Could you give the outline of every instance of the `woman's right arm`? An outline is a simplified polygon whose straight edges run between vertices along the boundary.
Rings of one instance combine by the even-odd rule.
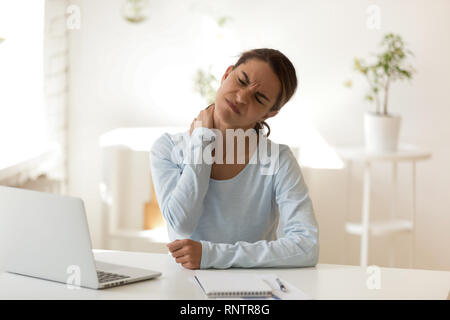
[[[195,120],[203,121],[200,127],[191,127],[190,134],[183,135],[184,142],[175,144],[167,133],[163,135],[153,144],[150,154],[151,173],[157,199],[162,213],[170,228],[180,237],[189,238],[195,230],[199,219],[203,212],[203,201],[208,189],[211,171],[211,165],[203,160],[203,150],[215,135],[211,129],[214,125],[211,121],[214,108],[203,110]],[[180,155],[181,150],[183,159],[177,159]]]
[[[203,211],[203,201],[208,189],[211,170],[211,164],[204,163],[203,159],[189,159],[183,166],[174,161],[174,153],[178,148],[171,139],[169,135],[165,134],[154,143],[150,153],[151,173],[157,199],[162,213],[166,221],[175,233],[181,237],[188,238],[194,232],[200,217]],[[184,160],[186,160],[186,152],[191,152],[191,155],[197,152],[201,155],[203,144],[204,146],[203,137],[213,132],[205,128],[196,128],[192,134],[190,143],[184,144],[188,147],[183,148]]]

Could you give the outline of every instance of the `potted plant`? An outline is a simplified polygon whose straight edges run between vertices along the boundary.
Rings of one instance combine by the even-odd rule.
[[[412,75],[415,71],[410,65],[406,65],[406,59],[408,55],[414,55],[411,51],[405,48],[405,45],[400,35],[388,33],[383,38],[380,44],[382,52],[376,55],[376,60],[373,64],[368,64],[360,58],[354,58],[354,69],[365,77],[369,85],[369,90],[365,97],[369,102],[375,104],[375,112],[366,112],[364,116],[364,129],[366,150],[370,152],[393,152],[397,151],[401,120],[400,116],[388,112],[388,102],[390,86],[394,81],[407,79],[411,79]],[[347,81],[346,85],[351,87],[351,81]]]

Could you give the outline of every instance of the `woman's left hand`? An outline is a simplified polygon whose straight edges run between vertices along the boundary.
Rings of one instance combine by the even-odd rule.
[[[188,269],[198,269],[200,268],[202,252],[202,247],[201,243],[193,240],[187,239],[177,240],[167,244],[167,246],[173,257],[175,258],[177,263],[180,263],[184,267]]]

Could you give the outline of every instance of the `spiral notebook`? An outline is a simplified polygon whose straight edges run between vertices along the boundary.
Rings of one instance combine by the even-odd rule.
[[[200,272],[196,272],[195,279],[198,283],[207,297],[212,298],[252,297],[268,297],[272,296],[272,288],[262,279],[255,274],[247,273],[226,272],[216,271],[202,271]]]

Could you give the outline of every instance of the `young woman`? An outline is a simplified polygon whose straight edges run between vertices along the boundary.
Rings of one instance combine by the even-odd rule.
[[[276,115],[295,93],[297,85],[295,69],[287,57],[277,50],[269,49],[255,49],[243,53],[235,65],[229,66],[223,76],[213,104],[202,110],[194,120],[189,131],[178,135],[163,134],[154,144],[151,151],[151,171],[157,199],[163,215],[167,222],[169,235],[172,242],[167,245],[176,262],[189,269],[244,267],[304,267],[317,265],[319,252],[318,228],[308,190],[296,159],[287,145],[270,143],[270,165],[276,164],[271,172],[264,171],[268,161],[257,161],[262,148],[260,142],[270,134],[270,128],[264,121]],[[269,129],[266,136],[257,135],[258,145],[253,144],[249,134],[245,136],[245,148],[240,148],[237,135],[229,137],[231,133],[263,129],[263,125]],[[282,224],[284,234],[277,236],[278,223]],[[212,161],[206,159],[209,154]]]

